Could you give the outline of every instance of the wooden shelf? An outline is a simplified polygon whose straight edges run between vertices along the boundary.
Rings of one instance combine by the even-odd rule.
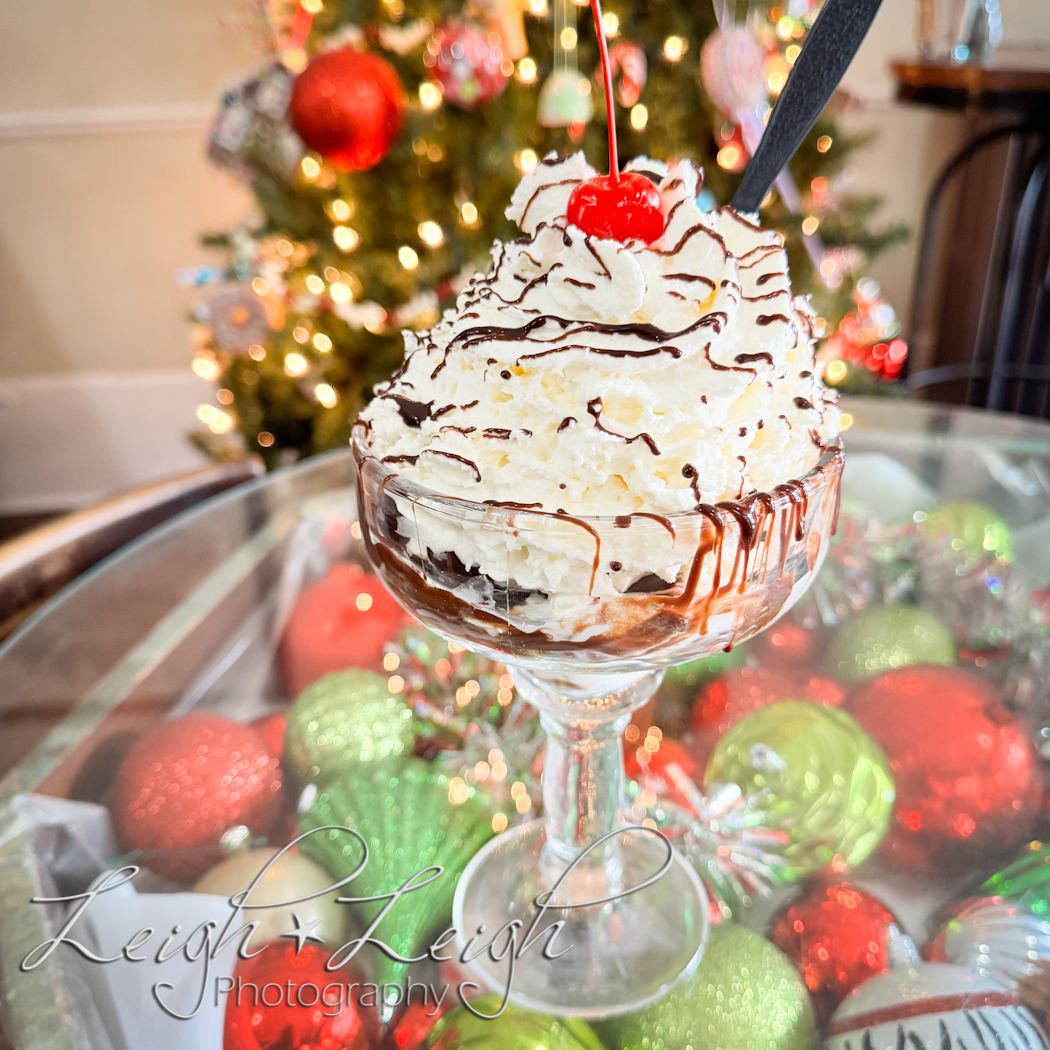
[[[891,63],[897,83],[897,98],[902,101],[960,110],[1012,113],[1040,123],[1050,123],[1050,51],[1007,52],[998,55],[994,64],[988,66],[901,60]]]

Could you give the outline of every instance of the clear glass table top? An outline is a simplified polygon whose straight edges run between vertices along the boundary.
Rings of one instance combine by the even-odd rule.
[[[292,698],[282,683],[277,657],[283,627],[302,589],[323,577],[332,561],[363,559],[350,449],[319,456],[237,488],[183,514],[137,540],[86,573],[33,615],[0,649],[0,867],[25,857],[12,802],[30,792],[93,803],[105,802],[116,766],[137,738],[166,719],[193,710],[218,711],[244,722],[286,708]],[[888,399],[844,399],[846,464],[842,511],[867,520],[919,520],[924,508],[949,501],[984,504],[1009,524],[1015,550],[1012,577],[1030,592],[1050,586],[1050,425],[1031,419],[919,402]],[[99,1045],[62,1020],[69,1006],[56,982],[39,975],[33,993],[13,997],[5,980],[10,1035],[16,1045],[43,1048]],[[0,904],[34,927],[19,938],[42,940],[48,928],[44,917],[17,902],[40,888],[28,866]],[[835,623],[835,587],[819,588],[815,606],[825,625]],[[0,920],[0,969],[9,972],[18,952]]]

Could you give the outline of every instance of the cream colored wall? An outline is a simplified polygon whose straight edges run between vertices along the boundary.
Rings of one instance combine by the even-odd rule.
[[[188,359],[184,315],[191,296],[175,282],[176,270],[206,258],[198,243],[199,231],[226,227],[251,206],[244,190],[204,161],[201,145],[217,88],[254,59],[241,34],[222,28],[218,12],[235,7],[228,2],[139,0],[38,0],[33,4],[0,3],[0,376],[107,370],[184,368]],[[62,109],[73,131],[39,132]],[[86,133],[79,123],[112,128],[114,120],[140,130]]]
[[[197,242],[199,231],[228,225],[247,212],[251,202],[244,190],[204,161],[201,141],[217,88],[254,60],[243,34],[222,28],[219,14],[236,10],[234,0],[161,2],[157,0],[42,0],[0,5],[0,375],[185,367],[188,355],[183,314],[192,295],[175,283],[175,270],[205,258]],[[916,226],[925,189],[964,131],[960,118],[891,103],[887,59],[912,51],[912,0],[887,0],[846,82],[866,103],[851,119],[854,125],[879,129],[880,140],[853,164],[856,186],[886,195],[885,218],[902,218]],[[100,107],[103,122],[114,117],[113,107],[134,107],[130,123],[162,130],[24,136],[16,127],[48,110]],[[1049,0],[1002,0],[1008,41],[1050,41]],[[873,269],[900,308],[907,308],[915,242],[880,261]]]

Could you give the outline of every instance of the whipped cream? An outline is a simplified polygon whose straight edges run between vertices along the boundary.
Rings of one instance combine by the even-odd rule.
[[[493,268],[473,278],[438,325],[426,332],[405,332],[405,362],[360,416],[369,429],[370,452],[410,479],[446,495],[584,515],[686,512],[698,506],[770,489],[811,469],[839,429],[835,394],[822,387],[815,364],[811,305],[792,293],[782,238],[729,209],[703,213],[695,202],[703,174],[688,160],[670,168],[644,157],[627,166],[657,180],[665,219],[664,235],[651,245],[588,237],[564,219],[572,188],[596,173],[579,154],[546,158],[518,185],[506,213],[524,236],[492,247]]]

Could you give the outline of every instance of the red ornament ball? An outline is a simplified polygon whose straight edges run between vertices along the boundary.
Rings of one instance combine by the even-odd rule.
[[[363,979],[345,966],[331,973],[324,968],[331,950],[306,943],[298,954],[294,942],[271,942],[262,952],[238,963],[233,975],[234,985],[227,994],[223,1050],[371,1050],[378,1040],[377,1008],[360,1005],[357,998],[363,994],[359,982],[348,1002],[347,986]]]
[[[424,62],[442,87],[444,99],[462,109],[469,110],[485,105],[500,95],[506,88],[513,65],[503,52],[501,36],[470,23],[455,21],[446,24],[435,32],[424,55]]]
[[[254,728],[215,714],[190,714],[163,724],[137,741],[117,770],[111,810],[115,829],[124,849],[145,851],[144,862],[157,873],[181,880],[196,879],[216,861],[215,850],[224,832],[238,825],[246,825],[254,835],[266,835],[282,807],[281,778],[278,761]]]
[[[844,882],[829,884],[818,883],[780,912],[772,922],[771,940],[793,961],[811,994],[820,1026],[824,1025],[847,994],[864,980],[887,969],[891,928],[897,924],[896,918],[878,899]]]
[[[283,712],[278,712],[255,719],[250,724],[260,735],[269,751],[280,760],[283,756],[284,738],[287,725],[287,715]]]
[[[816,631],[806,629],[789,621],[781,621],[758,636],[751,645],[760,651],[762,660],[782,664],[805,664],[815,662],[820,638]]]
[[[432,1029],[440,1018],[448,1010],[449,1000],[447,996],[441,1007],[435,1008],[431,1003],[412,1002],[392,1020],[382,1050],[421,1050],[425,1045]]]
[[[830,706],[838,706],[844,701],[845,693],[843,687],[833,679],[809,675],[801,671],[784,668],[749,667],[745,666],[726,673],[707,685],[696,700],[691,711],[693,753],[704,763],[728,729],[745,716],[776,702],[788,699],[804,699]]]
[[[350,47],[319,54],[295,80],[288,112],[293,127],[305,144],[340,169],[348,171],[364,170],[374,166],[388,153],[402,126],[405,102],[401,85],[394,68],[376,56]]]
[[[573,190],[569,198],[567,210],[567,220],[588,235],[623,242],[637,240],[650,244],[662,235],[664,226],[660,195],[655,185],[641,173],[627,172],[612,176],[598,176],[580,182]]]
[[[281,678],[290,695],[297,696],[307,685],[334,671],[356,666],[377,671],[382,670],[383,646],[411,620],[379,580],[356,564],[340,562],[334,565],[324,578],[303,591],[292,610],[279,647],[278,661]]]
[[[956,667],[919,665],[888,672],[870,681],[850,700],[849,711],[886,752],[895,779],[896,793],[893,821],[881,848],[906,868],[919,871],[964,871],[974,865],[987,866],[1017,845],[1028,833],[1041,801],[1042,785],[1038,759],[1021,724],[1005,709],[994,689],[978,675]]]

